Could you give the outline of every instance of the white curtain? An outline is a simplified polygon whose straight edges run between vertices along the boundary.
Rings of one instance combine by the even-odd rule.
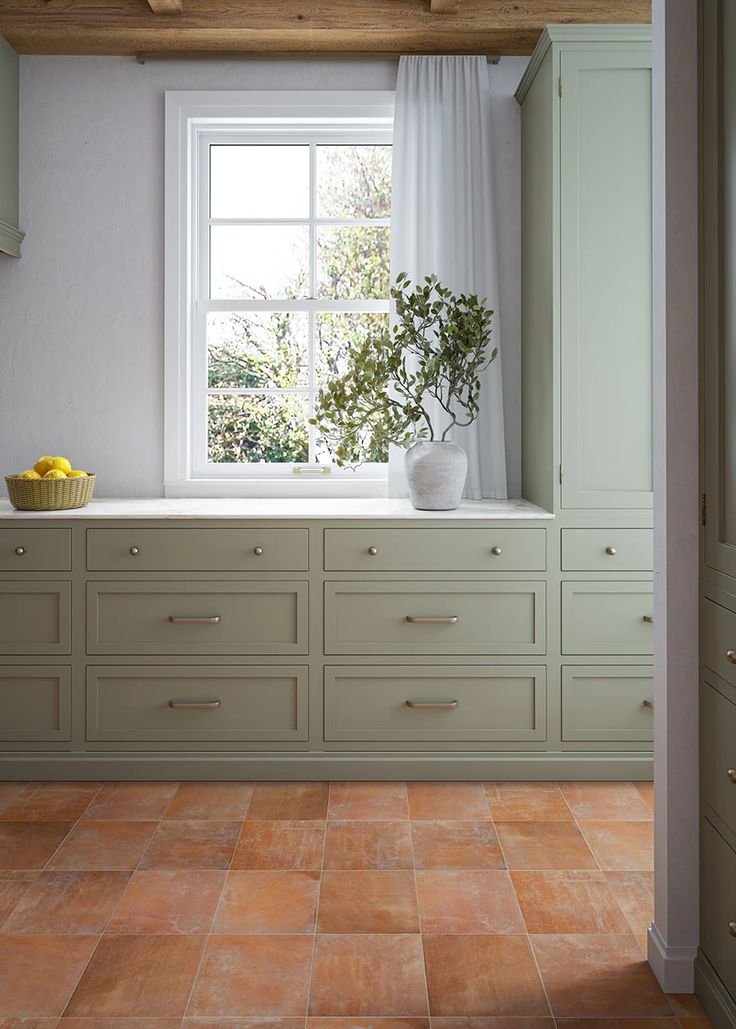
[[[396,95],[393,154],[391,281],[403,270],[416,282],[433,273],[452,291],[477,293],[493,310],[492,345],[498,348],[498,356],[484,374],[479,416],[471,426],[453,429],[451,438],[467,452],[469,468],[464,495],[468,499],[507,498],[501,366],[502,341],[498,305],[498,287],[488,72],[485,56],[413,56],[400,58]],[[407,496],[402,449],[392,447],[389,462],[389,496]]]

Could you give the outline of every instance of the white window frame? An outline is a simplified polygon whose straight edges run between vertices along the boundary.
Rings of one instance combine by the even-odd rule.
[[[388,465],[366,465],[354,471],[334,468],[320,473],[316,465],[207,464],[203,446],[206,442],[206,356],[201,341],[208,310],[264,310],[263,302],[204,300],[203,248],[199,245],[200,229],[208,217],[209,189],[201,148],[247,136],[248,142],[300,142],[320,136],[320,142],[392,142],[394,96],[393,92],[194,92],[168,91],[166,97],[165,212],[165,496],[215,497],[350,497],[387,495]],[[387,301],[352,301],[274,300],[272,309],[301,311],[316,307],[342,311],[389,310]]]

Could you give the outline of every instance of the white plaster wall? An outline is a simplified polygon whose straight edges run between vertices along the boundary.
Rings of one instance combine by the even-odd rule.
[[[21,260],[0,259],[0,470],[20,470],[44,452],[67,453],[78,466],[102,472],[98,488],[102,495],[158,496],[163,492],[163,168],[164,90],[178,89],[394,89],[396,62],[369,60],[206,62],[148,62],[142,66],[127,58],[22,57],[21,62],[21,228],[27,233]],[[506,59],[489,69],[494,108],[501,270],[501,295],[510,496],[520,491],[519,248],[519,116],[512,94],[525,66],[525,59]]]

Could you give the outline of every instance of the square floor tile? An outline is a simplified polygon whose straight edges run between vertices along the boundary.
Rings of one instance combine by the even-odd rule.
[[[319,1016],[402,1016],[427,1015],[426,989],[420,939],[419,935],[317,935],[309,1003],[309,1014]]]
[[[87,1018],[63,1017],[57,1024],[56,1029],[180,1029],[182,1022],[181,1018],[162,1018],[150,1017],[128,1018]],[[44,1027],[24,1026],[8,1027],[8,1029],[44,1029]],[[6,1028],[0,1024],[0,1029]]]
[[[408,818],[407,791],[405,783],[389,782],[339,782],[331,784],[328,812],[328,818],[338,820],[399,820]]]
[[[602,870],[628,870],[651,871],[654,866],[653,843],[653,823],[641,821],[620,821],[612,822],[590,821],[580,821],[579,825]]]
[[[85,812],[84,817],[96,820],[149,820],[162,818],[177,789],[178,784],[170,782],[112,782],[104,785]]]
[[[230,1017],[220,1018],[216,1017],[186,1017],[181,1024],[182,1029],[304,1029],[305,1019],[285,1016],[257,1016],[236,1018]],[[78,1029],[86,1029],[83,1025]],[[108,1027],[100,1027],[100,1029],[108,1029]],[[59,1029],[66,1029],[60,1025]]]
[[[131,877],[128,872],[86,872],[45,871],[33,882],[4,925],[2,932],[38,934],[102,934]]]
[[[179,786],[164,815],[164,819],[189,820],[239,820],[244,818],[255,786],[251,783],[231,782],[185,782]]]
[[[512,878],[529,933],[550,933],[554,934],[593,933],[622,934],[630,930],[602,872],[581,870],[558,870],[554,871],[513,871]]]
[[[246,821],[243,825],[232,862],[232,869],[321,870],[325,836],[325,821]]]
[[[22,782],[0,781],[0,811],[5,810],[10,803],[14,801],[25,791],[38,785],[34,783]]]
[[[71,870],[133,870],[138,864],[152,837],[158,823],[154,821],[102,821],[82,820],[76,824],[49,863],[49,868]]]
[[[560,784],[560,789],[577,820],[616,821],[652,820],[652,812],[640,793],[632,783],[624,782],[569,782]]]
[[[327,813],[329,784],[325,782],[261,782],[256,784],[246,817],[250,820],[325,820]]]
[[[398,934],[419,932],[416,893],[413,871],[342,871],[328,870],[323,873],[317,928],[319,933],[387,933]]]
[[[314,937],[298,935],[259,935],[255,936],[212,936],[209,940],[187,1013],[191,1016],[209,1016],[234,1017],[260,1015],[304,1016],[306,1012],[310,969]]]
[[[554,1016],[619,1017],[662,1017],[672,1014],[666,999],[632,936],[612,935],[540,935],[530,937]]]
[[[334,821],[328,822],[324,861],[324,868],[351,870],[372,870],[409,869],[413,867],[410,823],[406,821]]]
[[[573,815],[556,783],[522,782],[486,783],[484,788],[493,819],[500,821],[533,820],[537,821],[548,820],[559,821],[572,820]]]
[[[228,869],[241,828],[240,821],[170,821],[160,823],[140,863],[139,869]]]
[[[416,821],[411,823],[415,868],[420,869],[462,868],[473,869],[503,869],[505,865],[497,835],[491,821]]]
[[[429,1029],[430,1025],[429,1018],[413,1017],[380,1017],[362,1016],[364,1017],[349,1018],[329,1017],[325,1018],[317,1017],[307,1018],[306,1029]]]
[[[1,927],[30,886],[32,882],[21,879],[6,879],[0,878],[0,927]]]
[[[422,933],[489,933],[512,934],[525,932],[524,924],[508,871],[495,871],[446,870],[417,871],[416,880],[421,928]]]
[[[469,1016],[465,1017],[432,1017],[431,1022],[432,1029],[555,1029],[555,1020],[551,1017],[514,1017]]]
[[[654,807],[654,784],[650,781],[645,781],[643,782],[636,782],[633,784],[640,794],[642,798],[652,812]]]
[[[319,873],[312,871],[293,871],[250,870],[230,872],[212,928],[213,933],[230,935],[234,934],[277,933],[285,934],[314,932],[320,881]]]
[[[183,1015],[198,968],[205,940],[205,936],[143,935],[106,936],[101,940],[70,1001],[64,1014],[77,1017],[174,1017]]]
[[[0,1018],[52,1017],[61,1015],[63,1009],[98,942],[98,938],[90,936],[55,935],[32,936],[20,935],[0,936]]]
[[[574,1018],[558,1018],[554,1021],[558,1029],[684,1029],[679,1021],[672,1017],[646,1018]],[[707,1029],[707,1027],[700,1027],[700,1029]]]
[[[490,812],[481,783],[430,782],[412,782],[407,784],[410,815],[411,819],[432,820],[459,820],[490,819]]]
[[[27,870],[43,868],[67,835],[72,826],[73,822],[35,822],[20,821],[16,822],[0,822],[0,869],[23,869]]]
[[[486,935],[426,935],[423,940],[431,1016],[550,1016],[549,1008],[527,937],[519,935],[508,936]]]
[[[226,872],[209,870],[151,870],[135,872],[107,930],[109,934],[205,934],[209,932],[225,881]]]
[[[596,862],[582,834],[574,822],[536,821],[494,822],[508,868],[514,869],[596,869]]]
[[[100,789],[101,783],[51,783],[39,783],[30,787],[14,799],[0,814],[0,819],[15,821],[74,821],[81,816]]]
[[[654,918],[654,873],[645,871],[607,871],[605,874],[608,885],[632,932],[645,935]]]

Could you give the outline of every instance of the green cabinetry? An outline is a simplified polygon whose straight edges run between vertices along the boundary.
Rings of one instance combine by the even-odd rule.
[[[18,229],[19,221],[19,58],[11,46],[0,35],[0,252],[19,258],[24,234]]]

